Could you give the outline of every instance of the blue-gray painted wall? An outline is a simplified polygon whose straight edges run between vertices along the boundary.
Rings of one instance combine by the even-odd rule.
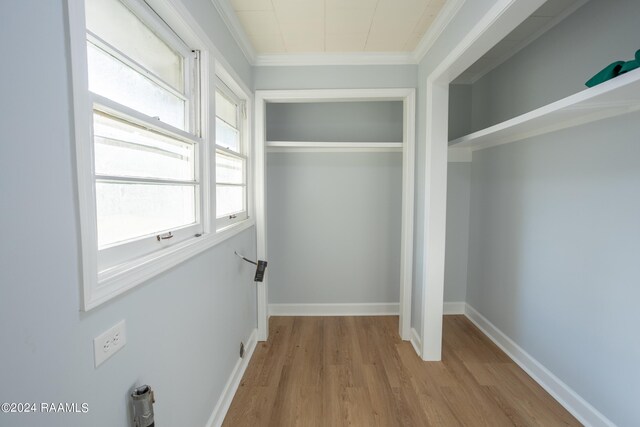
[[[447,212],[445,258],[444,302],[462,302],[466,301],[467,283],[469,228],[470,202],[470,186],[471,162],[448,163],[447,182],[448,189],[447,204]]]
[[[78,214],[71,107],[68,37],[65,0],[32,1],[12,0],[0,2],[0,45],[5,58],[12,58],[0,71],[0,169],[3,177],[0,181],[2,240],[0,250],[0,389],[0,402],[87,402],[90,408],[88,414],[0,414],[0,426],[85,426],[108,427],[129,425],[127,392],[136,384],[148,383],[156,390],[156,419],[159,426],[204,426],[208,419],[238,358],[239,345],[256,326],[256,302],[252,268],[232,254],[235,249],[255,257],[255,229],[250,229],[152,279],[129,292],[89,312],[80,312],[81,275]],[[93,365],[93,338],[121,320],[126,320],[128,342],[125,347],[97,369]],[[237,50],[209,0],[187,0],[213,39],[227,40],[223,51]],[[246,63],[239,71],[251,84],[250,69]]]
[[[640,323],[636,302],[640,296],[638,255],[640,251],[640,148],[638,142],[640,115],[634,113],[475,152],[472,165],[469,258],[467,302],[616,425],[632,427],[640,424],[637,399],[640,394],[640,343],[634,330]],[[478,82],[473,89],[474,112],[486,109],[488,114],[476,119],[475,127],[492,124],[581,90],[586,79],[614,60],[631,58],[640,45],[640,32],[636,22],[640,12],[640,3],[633,0],[592,0],[574,14]]]
[[[383,152],[327,152],[321,153],[268,153],[267,158],[267,228],[270,269],[269,278],[269,302],[273,304],[366,303],[399,303],[402,186],[402,154]],[[367,102],[279,103],[268,103],[266,109],[267,140],[285,141],[356,142],[401,142],[403,135],[403,102],[373,101]]]
[[[268,103],[266,107],[266,136],[268,141],[309,141],[332,142],[402,142],[403,136],[403,104],[399,101],[372,101],[370,102],[332,102],[310,103]]]
[[[449,87],[449,121],[448,125],[449,129],[449,141],[453,140],[472,132],[472,128],[471,124],[472,118],[472,92],[473,86],[466,84],[451,84]]]
[[[357,303],[399,303],[402,188],[402,153],[363,153],[347,152],[343,153],[270,153],[267,157],[267,223],[269,266],[269,302],[282,304]]]
[[[619,426],[636,426],[640,421],[636,399],[640,394],[640,345],[635,329],[640,323],[636,302],[640,296],[640,220],[640,147],[638,137],[640,116],[636,113],[474,153],[471,178],[471,210],[467,302],[570,387]]]
[[[340,89],[363,88],[408,88],[417,86],[417,75],[418,67],[414,65],[353,65],[333,66],[259,66],[253,68],[253,89]]]

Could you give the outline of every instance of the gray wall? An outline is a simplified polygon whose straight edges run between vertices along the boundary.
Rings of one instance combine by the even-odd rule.
[[[468,253],[469,231],[470,197],[471,182],[470,184],[471,162],[448,163],[448,185],[445,263],[444,302],[464,302],[466,297],[467,285]]]
[[[472,109],[472,85],[462,84],[450,84],[449,89],[449,140],[453,140],[465,135],[471,133]]]
[[[268,103],[266,109],[266,128],[267,140],[276,141],[373,142],[402,142],[403,134],[403,104],[399,101],[380,101],[378,102],[334,102],[312,103]]]
[[[255,233],[252,229],[177,266],[120,297],[86,313],[79,312],[80,279],[78,211],[74,167],[67,39],[64,0],[34,1],[1,1],[0,6],[0,43],[4,55],[16,66],[2,66],[0,82],[0,139],[0,192],[3,207],[0,212],[3,237],[0,248],[0,339],[3,344],[0,353],[0,402],[88,402],[89,414],[0,414],[1,426],[127,426],[127,393],[134,384],[150,383],[156,391],[156,417],[160,426],[204,426],[238,358],[238,345],[255,327],[255,287],[252,281],[252,270],[233,255],[235,249],[255,255]],[[128,345],[97,369],[93,368],[92,339],[122,319],[127,321]],[[190,0],[190,4],[198,5],[200,19],[215,13],[209,0]],[[210,26],[213,39],[224,36],[223,28]]]
[[[640,150],[638,139],[640,114],[634,113],[502,146],[475,152],[472,165],[471,213],[467,302],[598,410],[618,426],[637,426],[640,422],[636,398],[640,393],[640,345],[635,328],[640,322],[636,302],[640,296],[638,256],[640,251]],[[640,16],[640,3],[632,0],[592,0],[557,27],[477,83],[489,96],[475,100],[480,108],[490,108],[490,122],[498,121],[580,90],[588,77],[615,59],[631,57],[638,46],[639,32],[635,17]]]
[[[637,409],[637,398],[640,394],[640,342],[635,329],[640,323],[637,301],[640,297],[638,256],[640,250],[640,149],[638,138],[640,117],[637,113],[474,153],[472,173],[469,275],[467,302],[591,404],[620,426],[636,426],[640,420]]]
[[[267,157],[267,222],[269,265],[269,303],[395,303],[399,302],[402,154],[398,153],[270,153]]]
[[[267,66],[253,67],[254,89],[332,89],[355,88],[399,88],[416,87],[417,83],[416,79],[418,67],[414,65],[355,65],[351,66]]]

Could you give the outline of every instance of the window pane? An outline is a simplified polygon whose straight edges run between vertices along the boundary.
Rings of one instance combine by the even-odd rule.
[[[237,111],[237,105],[229,99],[219,91],[216,91],[216,102],[215,106],[216,110],[216,116],[220,118],[230,125],[234,128],[238,128]]]
[[[153,82],[104,51],[88,42],[88,66],[89,88],[92,92],[110,99],[152,117],[159,117],[161,121],[183,130],[185,129],[185,101]]]
[[[100,38],[155,74],[180,92],[184,93],[182,56],[172,49],[141,21],[125,6],[119,0],[86,0],[86,14],[87,28]]]
[[[96,193],[98,233],[98,244],[99,248],[115,243],[155,234],[187,225],[192,224],[196,222],[195,196],[196,186],[153,185],[104,182],[96,182]]]
[[[230,126],[220,119],[216,117],[216,144],[222,147],[238,152],[240,152],[240,136],[238,130]]]
[[[245,186],[237,186],[217,185],[216,192],[216,215],[218,218],[241,212],[245,210]]]
[[[102,175],[183,180],[194,180],[195,174],[195,148],[193,144],[174,139],[104,115],[99,113],[94,113],[95,163],[96,174]]]
[[[216,183],[239,184],[244,184],[244,159],[234,157],[217,150],[216,155]]]

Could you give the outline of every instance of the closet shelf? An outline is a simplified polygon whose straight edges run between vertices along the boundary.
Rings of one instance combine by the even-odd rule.
[[[403,142],[330,142],[308,141],[267,141],[266,145],[269,151],[307,151],[309,152],[318,151],[402,151]]]
[[[463,148],[469,148],[473,151],[499,145],[517,141],[531,137],[635,111],[640,110],[640,68],[601,84],[519,116],[495,125],[448,142],[450,147]]]

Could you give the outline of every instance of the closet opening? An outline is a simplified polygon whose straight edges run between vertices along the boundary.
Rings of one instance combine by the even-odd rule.
[[[413,232],[415,106],[415,89],[372,89],[368,90],[324,90],[256,91],[255,151],[256,173],[256,215],[258,258],[269,260],[269,269],[262,284],[258,284],[258,336],[261,341],[268,338],[268,319],[270,315],[348,316],[353,315],[399,315],[399,335],[404,340],[410,340]]]

